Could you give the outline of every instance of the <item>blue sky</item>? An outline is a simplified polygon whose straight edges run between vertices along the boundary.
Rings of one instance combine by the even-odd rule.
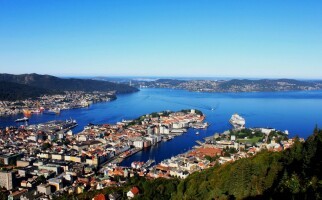
[[[111,1],[79,0],[0,0],[0,72],[17,74],[34,72],[44,74],[62,75],[147,76],[181,76],[234,77],[262,77],[273,78],[277,77],[296,78],[322,78],[322,1],[268,0],[163,0],[157,1],[145,0],[115,0]]]

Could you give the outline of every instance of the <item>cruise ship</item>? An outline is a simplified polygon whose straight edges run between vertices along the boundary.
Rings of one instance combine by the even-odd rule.
[[[234,128],[237,129],[244,128],[245,126],[245,119],[236,113],[235,114],[234,113],[229,121]]]

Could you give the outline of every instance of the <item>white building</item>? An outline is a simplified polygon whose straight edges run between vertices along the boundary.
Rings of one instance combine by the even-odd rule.
[[[37,186],[37,190],[38,192],[43,194],[50,195],[51,193],[51,186],[48,184],[42,184]]]
[[[144,140],[141,138],[139,138],[133,141],[133,146],[135,146],[137,148],[143,148],[144,146]]]

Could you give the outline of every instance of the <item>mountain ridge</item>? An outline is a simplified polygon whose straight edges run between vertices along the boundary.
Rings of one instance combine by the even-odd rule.
[[[137,87],[160,88],[183,89],[191,91],[200,92],[263,92],[286,91],[291,91],[314,90],[318,90],[322,89],[322,82],[318,81],[304,81],[293,79],[288,79],[284,78],[282,79],[261,79],[257,80],[245,79],[218,80],[187,80],[165,79],[160,79],[153,81],[132,81],[132,85]]]
[[[56,94],[60,92],[57,92],[45,89],[17,83],[4,81],[0,81],[0,101],[6,101],[23,100],[29,98],[36,98],[42,95],[55,94]]]
[[[18,75],[8,74],[0,74],[0,81],[12,82],[46,89],[58,91],[74,91],[78,90],[83,91],[116,91],[116,93],[126,93],[135,92],[139,89],[123,84],[118,84],[106,81],[101,81],[88,79],[68,78],[60,78],[55,76],[49,75],[42,75],[34,73],[29,74],[22,74]]]

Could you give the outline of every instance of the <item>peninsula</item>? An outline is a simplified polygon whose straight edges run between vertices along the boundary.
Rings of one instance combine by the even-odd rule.
[[[48,75],[30,74],[12,75],[14,74],[0,74],[0,115],[13,115],[21,113],[26,110],[25,114],[35,113],[39,113],[45,110],[62,110],[83,107],[85,107],[93,103],[113,100],[117,98],[116,94],[138,92],[137,88],[129,86],[125,84],[119,84],[106,81],[99,81],[86,79],[66,78],[60,78]]]
[[[293,91],[314,90],[318,90],[322,89],[322,85],[321,81],[303,81],[291,79],[265,79],[257,80],[243,79],[221,80],[189,80],[167,79],[156,79],[158,80],[150,81],[132,80],[130,85],[140,88],[161,88],[182,89],[197,92],[264,92],[287,91]]]
[[[8,127],[0,131],[0,166],[2,170],[0,172],[0,186],[5,188],[8,191],[13,191],[10,195],[14,199],[21,196],[31,195],[33,200],[48,195],[60,197],[63,192],[67,189],[74,192],[85,185],[88,180],[94,180],[97,174],[102,173],[110,173],[102,166],[112,163],[119,163],[118,160],[131,155],[143,149],[185,133],[190,128],[198,126],[203,128],[207,127],[207,123],[202,123],[205,118],[202,112],[192,109],[190,110],[183,110],[176,112],[169,111],[157,112],[145,115],[133,120],[124,120],[116,124],[104,124],[100,125],[88,124],[80,134],[73,134],[72,130],[77,124],[76,120],[56,121],[50,121],[45,123],[15,127]],[[99,182],[99,187],[116,186],[105,179],[103,182]],[[117,165],[113,165],[113,171],[110,175],[112,178],[118,169]],[[81,190],[87,191],[88,187],[85,187]],[[17,186],[21,189],[16,190]]]

